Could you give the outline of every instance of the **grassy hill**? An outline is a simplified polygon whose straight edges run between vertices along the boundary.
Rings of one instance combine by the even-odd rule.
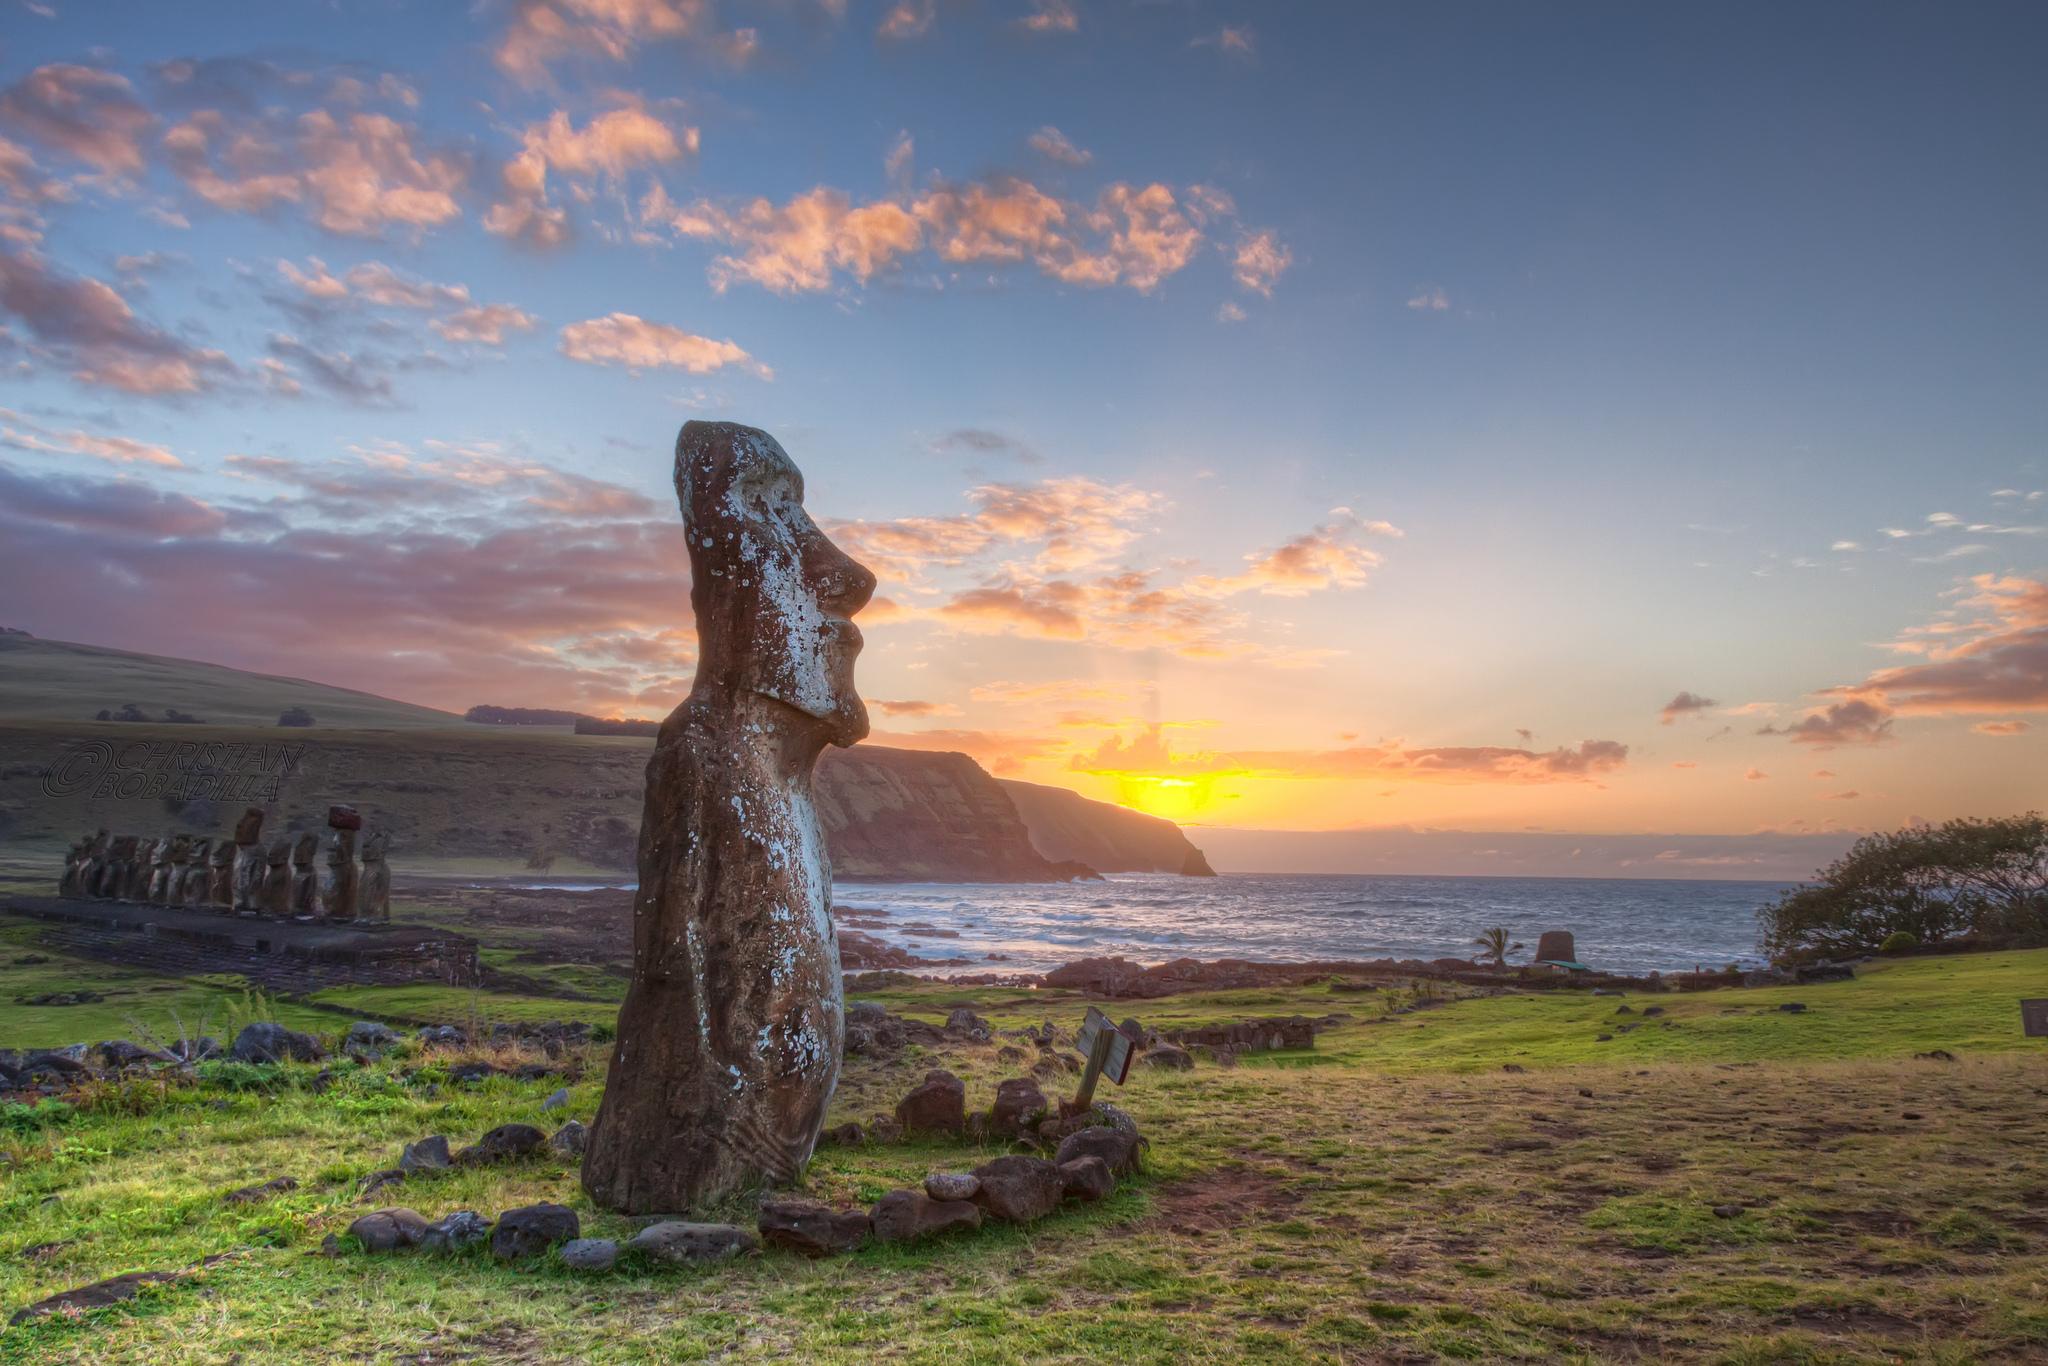
[[[450,713],[301,679],[259,674],[207,663],[0,633],[0,718],[44,722],[88,722],[102,709],[116,712],[131,702],[156,719],[171,707],[215,726],[275,727],[281,711],[300,706],[314,715],[317,729],[411,729],[461,725],[461,718]]]

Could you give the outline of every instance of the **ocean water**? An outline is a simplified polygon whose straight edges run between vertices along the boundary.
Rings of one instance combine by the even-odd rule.
[[[1268,960],[1470,957],[1470,940],[1484,928],[1502,924],[1531,951],[1544,930],[1565,929],[1574,933],[1579,961],[1595,967],[1632,973],[1760,964],[1755,912],[1787,886],[1779,882],[1320,875],[1226,875],[1207,880],[1157,874],[1122,874],[1100,882],[1056,884],[839,884],[834,891],[835,909],[852,927],[925,958],[958,960],[919,972],[944,973],[1041,970],[1082,957],[1118,955],[1148,964],[1181,957]]]

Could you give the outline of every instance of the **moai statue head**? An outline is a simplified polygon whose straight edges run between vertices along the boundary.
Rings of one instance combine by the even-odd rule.
[[[361,861],[365,863],[380,862],[385,859],[389,836],[384,831],[374,829],[365,834],[360,853]]]
[[[210,866],[217,869],[231,867],[235,857],[236,845],[223,838],[214,844],[210,858]]]
[[[300,834],[292,844],[291,861],[294,866],[312,867],[319,845],[319,838],[316,833],[310,831]]]
[[[265,812],[260,807],[248,807],[238,820],[235,831],[234,844],[241,847],[254,846],[260,842],[262,826],[265,818]]]
[[[153,842],[149,847],[148,856],[151,866],[160,866],[168,864],[172,845],[171,837],[166,835]]]
[[[281,838],[271,842],[266,849],[266,859],[268,866],[275,868],[287,866],[290,860],[293,842],[288,838]]]
[[[753,692],[779,701],[817,722],[821,740],[845,747],[867,736],[870,722],[852,676],[863,638],[850,619],[867,603],[877,583],[873,575],[832,543],[803,509],[803,477],[778,442],[764,431],[732,423],[691,421],[683,427],[675,447],[674,476],[692,567],[692,603],[700,636],[696,692]]]
[[[195,866],[208,864],[211,856],[212,840],[208,837],[196,837],[190,842],[186,863]]]
[[[330,807],[327,821],[330,831],[327,841],[327,863],[337,866],[354,860],[356,846],[356,836],[362,825],[360,814],[351,806],[338,805]]]
[[[184,865],[190,861],[192,845],[191,836],[179,834],[172,837],[166,861],[174,865]]]

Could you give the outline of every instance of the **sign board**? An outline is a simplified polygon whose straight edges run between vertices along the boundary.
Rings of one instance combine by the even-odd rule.
[[[1118,1086],[1125,1084],[1135,1051],[1132,1042],[1108,1017],[1094,1007],[1090,1007],[1076,1038],[1076,1050],[1093,1065],[1097,1042],[1106,1036],[1108,1040],[1108,1051],[1101,1064],[1100,1074]]]
[[[2020,1000],[2024,1034],[2028,1037],[2048,1037],[2048,997],[2037,999],[2024,999]]]

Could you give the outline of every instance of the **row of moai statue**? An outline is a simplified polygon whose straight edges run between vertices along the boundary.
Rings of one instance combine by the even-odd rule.
[[[388,838],[379,830],[364,836],[357,867],[360,816],[352,807],[330,807],[324,864],[315,869],[321,841],[314,831],[262,844],[263,810],[249,807],[237,823],[233,841],[177,834],[152,841],[134,836],[112,837],[103,829],[71,846],[59,884],[60,897],[98,899],[335,922],[381,922],[389,920],[390,873],[385,857]]]

